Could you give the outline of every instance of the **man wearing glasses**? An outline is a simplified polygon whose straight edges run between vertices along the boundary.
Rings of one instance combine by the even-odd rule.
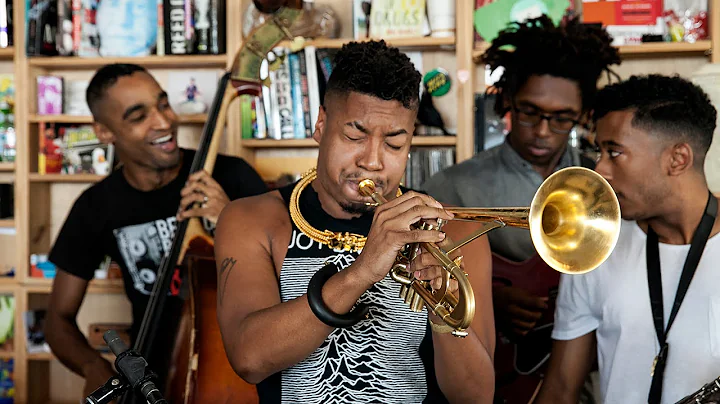
[[[594,167],[593,162],[568,144],[569,135],[574,127],[585,121],[592,105],[600,75],[612,65],[620,63],[619,53],[611,45],[612,39],[603,29],[584,25],[574,19],[557,27],[545,16],[510,26],[500,33],[483,56],[483,60],[492,70],[503,68],[503,75],[489,90],[496,94],[495,110],[500,117],[510,113],[511,129],[503,143],[432,176],[422,188],[438,201],[451,205],[469,207],[493,207],[528,206],[542,182],[555,171],[572,166]],[[550,352],[555,293],[559,282],[559,274],[545,266],[538,257],[528,230],[508,227],[487,233],[494,256],[493,267],[493,298],[497,331],[496,370],[496,403],[528,402],[536,390]]]

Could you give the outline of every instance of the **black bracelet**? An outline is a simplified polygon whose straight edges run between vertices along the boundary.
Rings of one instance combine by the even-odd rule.
[[[349,313],[340,315],[331,311],[324,302],[322,298],[322,290],[324,285],[328,279],[338,272],[337,266],[332,263],[328,263],[315,273],[308,284],[307,295],[308,302],[311,309],[317,318],[327,325],[336,328],[345,328],[350,327],[365,319],[370,307],[363,304],[359,304],[352,310]]]

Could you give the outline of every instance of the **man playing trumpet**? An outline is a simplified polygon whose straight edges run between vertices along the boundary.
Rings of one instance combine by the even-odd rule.
[[[313,136],[319,144],[317,168],[297,183],[266,194],[231,203],[222,213],[216,229],[215,252],[218,265],[218,317],[225,347],[234,370],[245,380],[257,385],[261,402],[331,403],[336,402],[433,402],[490,403],[493,397],[494,381],[492,358],[494,347],[494,329],[491,296],[489,247],[485,236],[463,251],[463,267],[475,293],[476,309],[466,337],[458,338],[428,323],[443,324],[440,318],[426,309],[414,313],[399,296],[400,284],[388,275],[400,250],[410,242],[447,243],[453,233],[470,233],[457,222],[449,222],[442,231],[415,229],[417,221],[450,220],[453,216],[431,197],[400,187],[417,118],[420,75],[407,56],[379,41],[348,44],[337,54]],[[315,314],[308,303],[307,290],[312,277],[329,262],[340,269],[323,284],[320,297],[329,311],[342,316],[361,304],[370,307],[366,317],[353,325],[335,328]],[[444,270],[429,253],[423,251],[407,269],[418,279],[427,280],[438,290]],[[387,202],[375,207],[371,198],[360,194],[358,187],[362,180],[370,178]],[[345,233],[345,238],[333,240],[332,233]],[[451,282],[451,291],[457,290],[457,283]]]

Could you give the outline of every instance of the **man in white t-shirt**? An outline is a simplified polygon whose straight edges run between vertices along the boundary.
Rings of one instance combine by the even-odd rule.
[[[599,92],[595,106],[596,143],[601,154],[595,170],[606,178],[617,194],[623,217],[621,232],[613,253],[600,267],[584,275],[563,275],[560,285],[553,334],[554,343],[548,373],[535,403],[576,403],[584,379],[596,359],[599,367],[602,403],[676,403],[720,375],[720,241],[720,221],[716,220],[717,199],[709,193],[703,167],[716,124],[716,111],[702,90],[678,76],[633,76],[624,82],[608,86]],[[668,345],[663,378],[662,355],[655,369],[657,375],[653,395],[651,391],[653,363],[660,353],[659,335],[665,334],[691,243],[698,245],[699,262],[675,317],[665,339]],[[659,291],[656,308],[662,307],[656,331],[651,303],[651,290]],[[654,285],[662,284],[662,289],[649,286],[649,278]]]

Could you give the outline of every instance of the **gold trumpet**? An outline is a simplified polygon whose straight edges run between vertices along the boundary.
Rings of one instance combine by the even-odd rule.
[[[443,249],[432,243],[415,243],[406,245],[398,254],[394,265],[390,272],[391,277],[401,284],[400,297],[415,311],[421,311],[424,304],[445,322],[440,328],[458,337],[465,337],[475,313],[475,302],[473,290],[465,272],[461,268],[462,256],[451,260],[450,255],[456,250],[492,230],[507,226],[528,229],[537,252],[550,267],[564,274],[581,274],[593,270],[606,260],[616,245],[620,229],[620,207],[614,191],[604,178],[592,170],[581,167],[569,167],[556,172],[546,179],[536,192],[529,207],[485,208],[445,208],[454,215],[453,220],[483,222],[483,226],[463,239]],[[444,268],[442,286],[436,290],[431,287],[429,282],[416,279],[407,269],[411,262],[420,252],[422,248],[430,252]],[[376,191],[372,180],[365,179],[359,185],[359,193],[371,197],[378,205],[388,201]],[[441,229],[444,223],[439,219],[436,223],[422,222],[417,224],[418,229]],[[448,291],[451,279],[458,281],[458,297]]]

